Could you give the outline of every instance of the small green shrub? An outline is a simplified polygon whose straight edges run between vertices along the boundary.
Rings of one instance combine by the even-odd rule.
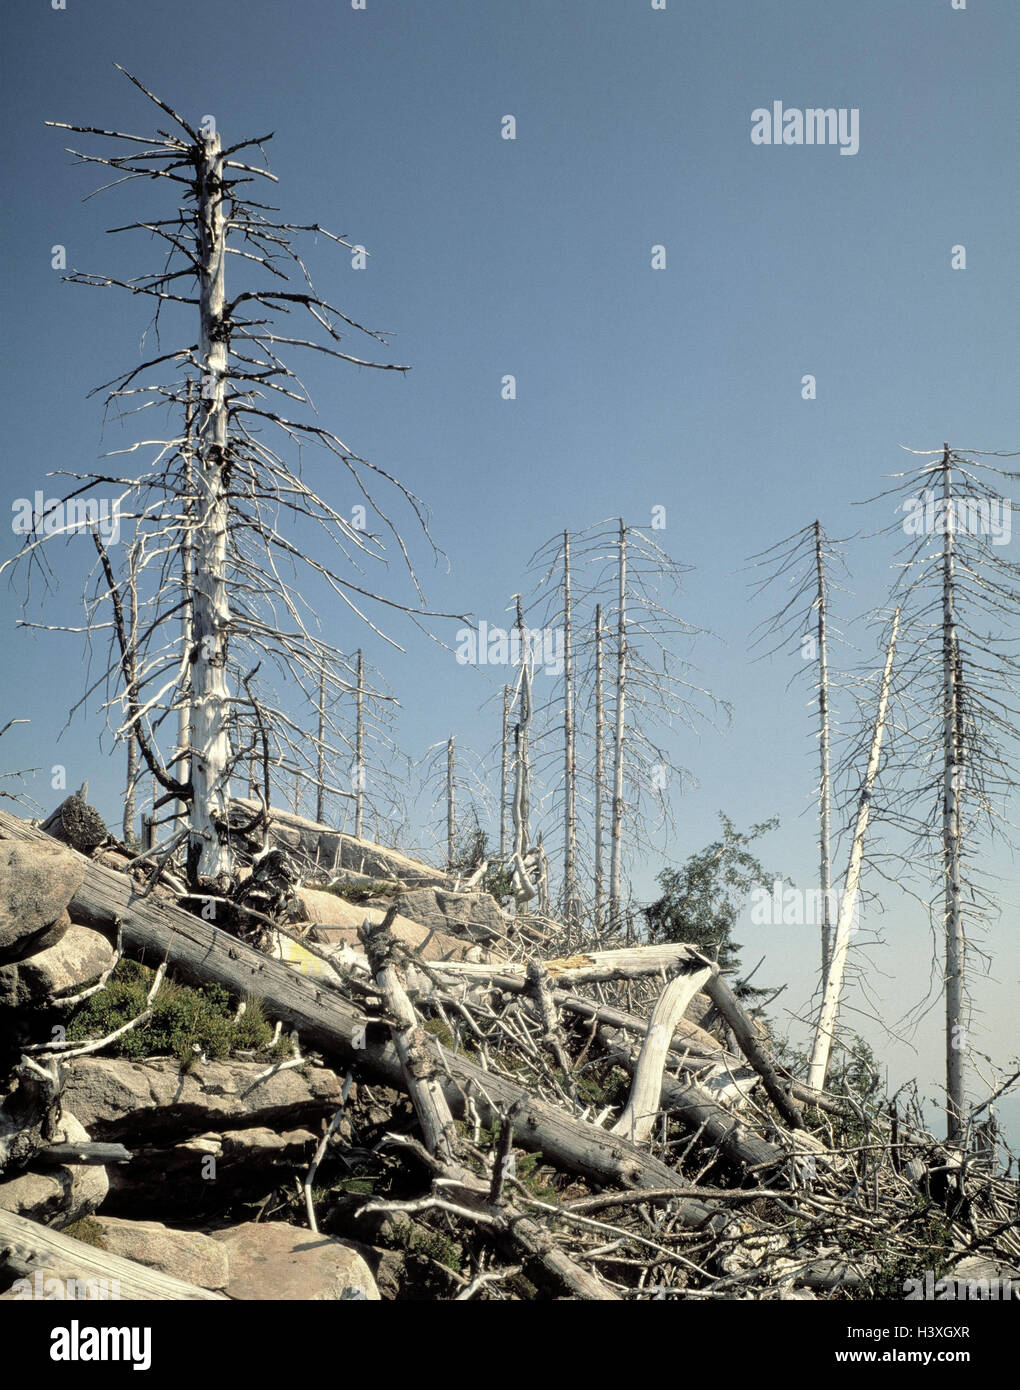
[[[228,990],[217,984],[188,987],[166,978],[153,1001],[151,1020],[109,1044],[109,1055],[131,1058],[172,1055],[185,1067],[203,1053],[209,1060],[220,1060],[240,1049],[286,1056],[290,1051],[289,1041],[283,1040],[270,1050],[272,1031],[258,999],[248,999],[242,1017],[235,1022],[236,1007]],[[69,1018],[67,1039],[77,1041],[106,1036],[143,1012],[154,972],[136,961],[121,959],[106,986],[77,1008]]]

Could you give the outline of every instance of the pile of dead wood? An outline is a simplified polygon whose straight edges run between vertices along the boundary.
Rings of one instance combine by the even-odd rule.
[[[569,953],[554,922],[505,917],[493,900],[406,856],[285,817],[232,896],[194,901],[183,892],[173,862],[94,844],[90,857],[59,848],[65,877],[18,938],[37,958],[28,988],[24,954],[0,964],[17,1043],[0,1065],[0,1266],[10,1283],[42,1270],[125,1278],[137,1297],[262,1297],[246,1275],[255,1241],[286,1248],[298,1223],[330,1233],[329,1268],[289,1297],[419,1297],[426,1264],[430,1297],[501,1299],[552,1297],[605,1300],[891,1296],[912,1275],[974,1277],[975,1258],[1003,1279],[1017,1266],[1016,1183],[926,1134],[918,1114],[812,1091],[775,1061],[766,1028],[745,1009],[716,965],[688,945],[624,945],[572,935]],[[53,1012],[82,990],[39,964],[73,926],[104,941],[111,962],[119,952],[160,967],[154,978],[220,984],[239,1001],[255,998],[295,1041],[295,1057],[267,1070],[240,1060],[204,1088],[201,1059],[174,1102],[165,1059],[137,1062],[114,1082],[101,1055],[113,1038],[68,1044],[53,1033]],[[232,1179],[218,1190],[227,1205],[257,1200],[244,1175],[268,1169],[278,1162],[280,1190],[266,1195],[253,1221],[213,1212],[197,1234],[144,1175],[173,1170],[182,1181],[204,1158],[226,1163]],[[49,1219],[4,1199],[10,1184],[60,1161],[71,1175],[87,1166],[109,1169],[105,1190]],[[242,1096],[287,1071],[320,1078],[301,1102],[255,1098],[223,1115],[209,1112],[209,1096]],[[0,850],[10,861],[54,854],[42,829],[0,812]],[[105,1248],[89,1247],[57,1230],[88,1208],[105,1233]],[[187,1234],[215,1242],[179,1262]],[[74,1105],[88,1122],[67,1132]]]

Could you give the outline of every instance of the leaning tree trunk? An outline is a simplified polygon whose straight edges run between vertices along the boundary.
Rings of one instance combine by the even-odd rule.
[[[230,705],[226,676],[227,644],[230,621],[226,574],[227,536],[230,510],[228,496],[228,411],[226,401],[228,361],[225,295],[226,220],[224,215],[223,156],[219,134],[208,137],[197,169],[200,273],[200,357],[203,373],[196,451],[197,514],[194,553],[192,700],[190,738],[193,799],[188,869],[193,884],[233,876],[233,859],[227,832],[231,750],[228,726]]]
[[[808,1086],[821,1090],[825,1085],[857,899],[872,793],[878,770],[885,724],[893,660],[899,625],[900,611],[898,607],[894,615],[881,684],[870,755],[859,800],[857,817],[848,869],[837,920],[831,960],[814,1041],[808,1079]]]
[[[610,918],[613,929],[618,929],[621,917],[622,889],[622,843],[626,680],[627,670],[626,610],[627,580],[626,528],[621,518],[619,532],[617,653],[613,780],[611,824],[611,846],[609,898]]]
[[[831,938],[832,927],[830,905],[831,873],[830,830],[830,743],[826,611],[826,591],[822,532],[820,520],[814,523],[817,579],[818,700],[819,718],[819,825],[820,881],[822,909],[821,940],[821,987],[824,992],[830,965],[832,945]]]
[[[943,758],[943,812],[942,825],[944,877],[947,1140],[952,1143],[961,1141],[964,1126],[965,1096],[964,1044],[966,1039],[964,989],[965,943],[961,904],[961,838],[959,797],[962,762],[958,644],[955,613],[955,548],[951,456],[946,444],[942,464],[942,493],[944,521],[942,568]]]

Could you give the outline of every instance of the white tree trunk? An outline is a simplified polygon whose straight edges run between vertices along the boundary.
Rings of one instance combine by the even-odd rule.
[[[511,691],[509,686],[504,686],[502,722],[500,784],[500,830],[499,853],[500,863],[505,862],[507,854],[507,807],[509,719]]]
[[[826,592],[821,523],[815,520],[815,547],[817,578],[818,701],[819,719],[820,776],[819,781],[819,824],[820,882],[822,909],[821,940],[821,988],[824,993],[829,970],[832,946],[831,937],[830,890],[831,884],[830,819],[830,749],[826,609]]]
[[[965,1112],[965,1059],[966,1029],[964,990],[965,944],[961,905],[961,836],[959,796],[963,757],[960,734],[958,639],[955,617],[955,547],[951,455],[947,444],[944,451],[942,469],[942,493],[944,517],[944,536],[942,564],[943,754],[943,862],[944,870],[947,1139],[953,1144],[962,1138]]]
[[[594,788],[594,886],[596,928],[602,929],[605,909],[604,884],[603,839],[604,770],[605,766],[604,736],[603,640],[601,604],[597,604],[595,612],[595,755]]]
[[[181,546],[181,576],[182,592],[181,631],[182,651],[191,654],[193,646],[193,542],[192,524],[194,516],[194,427],[195,409],[192,380],[188,378],[185,426],[185,443],[182,451],[184,467],[184,529]],[[177,761],[174,767],[175,774],[182,783],[188,780],[190,737],[192,680],[190,659],[179,692]],[[180,826],[187,825],[190,812],[188,801],[177,801],[177,811]]]
[[[448,738],[447,751],[447,765],[446,788],[447,812],[447,869],[452,872],[454,868],[455,844],[455,751],[454,737]]]
[[[572,613],[570,539],[569,531],[564,530],[564,672],[564,914],[569,927],[577,919],[576,866],[576,790],[574,694],[572,648]]]
[[[859,884],[873,789],[879,765],[888,701],[891,674],[899,625],[900,611],[898,607],[894,615],[887,649],[871,746],[864,782],[859,797],[857,816],[849,863],[835,931],[830,965],[814,1040],[807,1085],[817,1089],[824,1089],[838,1012],[840,998],[857,903]]]
[[[199,412],[196,468],[197,526],[194,550],[193,664],[190,738],[193,797],[189,869],[194,881],[233,877],[233,858],[225,829],[230,799],[229,775],[231,756],[229,732],[230,700],[226,677],[227,645],[230,621],[226,576],[227,536],[230,511],[227,490],[227,405],[228,354],[224,331],[226,238],[222,188],[223,156],[218,133],[207,139],[199,169],[200,355],[203,369],[202,400]]]
[[[713,974],[712,966],[703,966],[678,975],[665,987],[653,1010],[635,1069],[631,1089],[626,1106],[610,1132],[629,1138],[633,1143],[644,1143],[649,1136],[659,1111],[665,1071],[676,1025],[694,997],[705,985]]]
[[[621,518],[619,531],[617,659],[611,835],[610,883],[609,894],[610,919],[614,930],[620,926],[622,897],[622,841],[624,765],[625,713],[627,660],[626,614],[627,579],[626,528]]]
[[[356,731],[355,837],[361,839],[363,834],[364,788],[365,777],[364,766],[364,664],[363,650],[359,649],[357,653]]]

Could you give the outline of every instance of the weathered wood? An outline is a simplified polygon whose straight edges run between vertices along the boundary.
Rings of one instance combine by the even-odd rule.
[[[537,1222],[510,1206],[502,1208],[490,1197],[490,1184],[468,1169],[461,1161],[459,1140],[449,1106],[439,1084],[436,1060],[405,991],[395,962],[390,927],[396,912],[392,908],[382,922],[363,931],[372,970],[389,1014],[398,1021],[392,1028],[406,1082],[429,1152],[439,1161],[447,1191],[452,1180],[468,1195],[468,1213],[479,1203],[479,1216],[530,1260],[536,1262],[557,1288],[584,1300],[619,1301],[619,1296],[596,1275],[584,1269],[557,1247],[549,1234]]]
[[[399,1054],[389,1040],[380,1040],[371,1021],[343,997],[164,900],[138,897],[132,881],[123,874],[88,861],[83,882],[69,907],[74,920],[112,933],[119,921],[126,947],[155,962],[167,958],[177,972],[198,981],[215,981],[242,997],[249,994],[265,999],[274,1015],[299,1032],[304,1046],[317,1048],[368,1077],[404,1088]],[[524,1088],[443,1048],[444,1092],[454,1116],[463,1117],[466,1107],[462,1089],[470,1088],[475,1111],[491,1128],[511,1106],[520,1105],[517,1134],[522,1149],[541,1151],[549,1162],[603,1185],[677,1187],[677,1215],[685,1225],[723,1230],[729,1225],[729,1215],[697,1199],[682,1196],[686,1183],[678,1173],[626,1141],[532,1097]],[[24,822],[0,810],[0,837],[30,841],[40,833]]]
[[[706,984],[705,991],[728,1023],[747,1059],[758,1072],[770,1098],[790,1128],[800,1130],[805,1128],[799,1108],[794,1102],[789,1084],[781,1078],[772,1063],[753,1022],[720,973],[715,972]]]
[[[661,1081],[660,1110],[676,1117],[691,1132],[701,1130],[706,1144],[716,1144],[732,1164],[744,1170],[755,1170],[757,1177],[771,1169],[782,1166],[790,1156],[784,1149],[761,1139],[696,1083],[684,1084],[666,1074]],[[612,1060],[633,1072],[637,1066],[637,1054],[634,1048],[624,1043],[609,1029],[599,1029],[600,1042]]]
[[[900,615],[898,607],[894,614],[885,660],[868,762],[858,801],[858,808],[849,862],[836,925],[828,973],[825,982],[808,1075],[808,1085],[820,1089],[825,1085],[854,920],[858,909],[859,886],[873,790],[879,768]]]
[[[611,1132],[629,1137],[635,1143],[646,1142],[659,1112],[664,1075],[676,1022],[684,1013],[694,995],[703,987],[712,973],[712,966],[706,965],[698,969],[675,977],[665,988],[654,1007],[633,1073],[633,1082],[628,1102]]]
[[[103,1280],[107,1288],[114,1282],[118,1287],[115,1295],[121,1299],[144,1300],[205,1300],[228,1301],[225,1296],[182,1281],[123,1257],[106,1252],[16,1214],[0,1209],[0,1264],[19,1277],[31,1279],[37,1269],[65,1283],[65,1289],[81,1290],[87,1283]]]
[[[49,1145],[37,1151],[33,1156],[33,1163],[61,1165],[100,1165],[129,1162],[133,1156],[130,1150],[120,1143],[89,1142],[79,1144],[69,1143],[58,1143]]]

